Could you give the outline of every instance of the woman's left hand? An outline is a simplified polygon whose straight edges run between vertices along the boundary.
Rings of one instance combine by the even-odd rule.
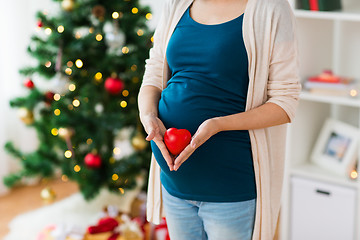
[[[219,125],[218,122],[218,118],[212,118],[205,121],[200,125],[195,134],[194,134],[190,143],[175,159],[174,164],[174,170],[176,171],[181,165],[183,163],[187,160],[194,151],[211,137],[220,131]]]

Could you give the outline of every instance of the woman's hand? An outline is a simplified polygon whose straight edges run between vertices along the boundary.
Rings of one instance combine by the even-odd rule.
[[[154,115],[147,115],[141,118],[142,125],[143,123],[144,128],[148,135],[146,138],[147,142],[152,140],[156,143],[169,167],[170,171],[174,171],[174,159],[170,154],[165,145],[163,137],[166,131],[166,129],[164,125],[160,119]]]
[[[218,123],[217,118],[212,118],[205,121],[201,124],[196,132],[192,138],[191,142],[190,143],[175,159],[174,165],[174,169],[175,171],[180,167],[182,163],[186,161],[194,151],[211,137],[217,133],[220,132],[220,128]]]

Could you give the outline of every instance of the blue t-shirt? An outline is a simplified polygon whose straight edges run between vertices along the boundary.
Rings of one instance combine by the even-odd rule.
[[[201,123],[210,118],[235,114],[245,111],[248,83],[248,61],[242,35],[242,29],[243,15],[222,24],[210,25],[201,24],[192,19],[187,9],[173,32],[167,48],[166,55],[172,76],[167,86],[162,92],[159,104],[159,117],[163,122],[166,128],[174,127],[180,129],[188,129],[193,136]],[[177,197],[190,200],[214,202],[230,202],[250,200],[256,198],[256,187],[249,134],[247,130],[218,132],[197,149],[180,167],[177,171],[170,171],[160,151],[152,140],[151,144],[152,150],[161,168],[161,182],[169,193]]]

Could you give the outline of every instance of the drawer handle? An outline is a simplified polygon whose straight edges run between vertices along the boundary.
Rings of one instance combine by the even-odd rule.
[[[326,195],[330,196],[332,194],[328,191],[326,191],[318,189],[316,191],[317,193]]]

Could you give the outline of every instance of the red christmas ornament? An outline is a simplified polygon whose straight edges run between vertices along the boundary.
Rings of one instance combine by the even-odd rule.
[[[37,25],[39,28],[43,27],[43,24],[41,20],[40,19],[37,23]]]
[[[118,78],[117,78],[110,77],[105,80],[105,88],[110,94],[115,95],[121,93],[124,88],[124,84],[122,80]]]
[[[99,168],[101,165],[102,161],[100,156],[96,154],[89,153],[85,156],[84,161],[87,167],[92,168]]]
[[[47,104],[51,104],[54,99],[54,95],[56,94],[50,91],[49,91],[45,93],[45,101]]]
[[[30,89],[33,89],[34,88],[34,84],[32,80],[29,78],[24,81],[24,86]]]
[[[165,133],[164,137],[164,141],[166,146],[171,154],[176,155],[180,154],[191,141],[191,134],[188,130],[184,129],[169,128]]]

